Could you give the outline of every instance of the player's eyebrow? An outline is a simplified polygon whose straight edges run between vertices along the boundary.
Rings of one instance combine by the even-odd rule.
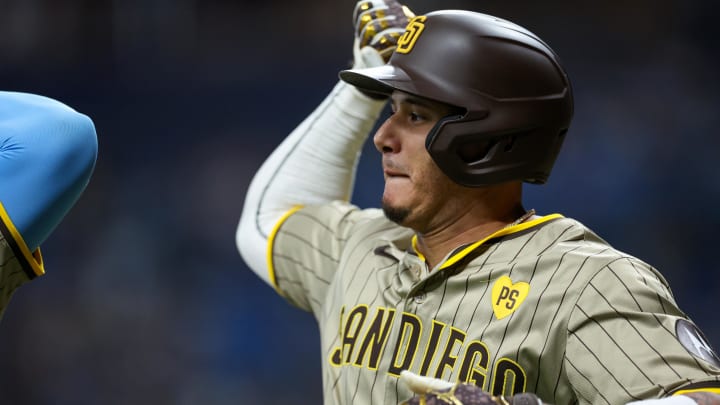
[[[435,103],[418,97],[413,95],[402,94],[397,96],[395,95],[392,96],[392,102],[396,104],[406,104],[415,105],[426,108],[431,109],[439,107]]]
[[[454,107],[446,104],[430,100],[410,94],[402,92],[396,92],[391,95],[391,103],[395,106],[402,104],[413,106],[416,106],[433,111],[441,112],[446,111],[454,111]]]
[[[433,109],[439,107],[436,104],[416,97],[411,96],[401,101],[408,104],[415,105],[426,108]]]
[[[460,115],[465,114],[466,111],[462,108],[454,106],[448,104],[427,99],[407,93],[401,92],[396,92],[391,95],[391,103],[394,108],[401,104],[412,106],[416,106],[436,113],[441,115],[460,114]]]

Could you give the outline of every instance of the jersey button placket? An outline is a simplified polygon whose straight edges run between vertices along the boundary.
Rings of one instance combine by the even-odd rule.
[[[416,279],[419,280],[422,276],[422,266],[418,263],[413,263],[410,267],[411,270]]]

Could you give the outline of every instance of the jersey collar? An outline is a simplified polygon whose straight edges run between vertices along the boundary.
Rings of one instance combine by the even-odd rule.
[[[489,241],[512,234],[518,233],[555,219],[565,217],[561,214],[555,213],[508,227],[501,229],[478,241],[471,244],[460,247],[450,254],[444,262],[437,268],[440,270],[450,267],[458,262],[480,246]],[[412,238],[412,247],[415,253],[421,260],[425,261],[424,255],[418,250],[417,243],[417,233]]]

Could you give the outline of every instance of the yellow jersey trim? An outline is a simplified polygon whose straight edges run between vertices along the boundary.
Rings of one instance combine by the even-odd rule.
[[[686,389],[680,390],[672,394],[672,396],[680,395],[690,393],[708,392],[718,394],[720,394],[720,388],[699,388],[697,389]]]
[[[12,240],[8,242],[11,247],[16,247],[19,252],[14,250],[15,255],[20,255],[19,259],[21,263],[26,263],[30,268],[33,276],[40,276],[45,274],[43,259],[39,248],[32,252],[29,249],[21,235],[14,225],[1,202],[0,203],[0,222],[1,220],[10,234],[11,235],[5,235],[6,238],[11,238]]]
[[[523,231],[543,223],[559,218],[563,218],[562,214],[552,214],[501,229],[493,233],[481,240],[467,246],[446,260],[439,269],[440,270],[447,268],[456,263],[478,247],[489,240],[499,237]]]
[[[412,247],[414,251],[420,259],[424,262],[426,261],[425,257],[419,250],[417,246],[417,235],[413,235],[412,240]]]
[[[298,205],[293,207],[281,216],[281,217],[274,226],[268,238],[267,245],[267,262],[269,279],[271,283],[275,288],[279,292],[274,269],[272,257],[273,253],[273,247],[275,238],[281,226],[287,219],[290,216],[299,210],[304,207],[302,205]]]

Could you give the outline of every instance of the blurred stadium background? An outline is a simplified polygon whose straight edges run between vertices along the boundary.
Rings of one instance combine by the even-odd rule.
[[[43,247],[48,275],[18,290],[0,325],[0,403],[16,405],[218,405],[248,403],[321,404],[319,340],[312,317],[287,305],[248,270],[235,250],[234,233],[247,185],[263,158],[327,93],[351,58],[353,0],[331,1],[121,0],[0,0],[0,89],[41,94],[57,98],[94,118],[101,148],[93,180],[75,208]],[[559,54],[569,71],[576,95],[576,117],[549,184],[526,187],[528,206],[544,214],[558,212],[580,219],[620,249],[645,259],[665,273],[682,308],[702,327],[715,349],[720,348],[720,267],[717,262],[720,191],[719,85],[720,33],[713,1],[636,0],[629,2],[408,0],[407,4],[419,14],[437,8],[472,9],[512,20],[542,36]],[[381,175],[374,152],[368,147],[362,159],[354,200],[359,206],[375,206],[381,190]]]

